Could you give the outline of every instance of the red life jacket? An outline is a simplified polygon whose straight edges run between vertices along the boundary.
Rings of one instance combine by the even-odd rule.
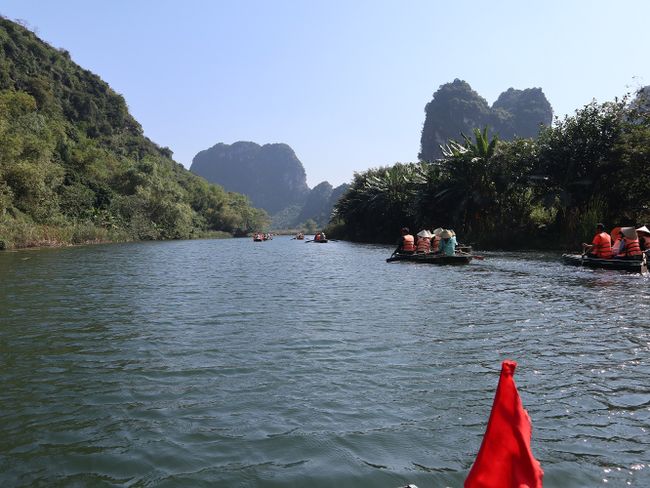
[[[624,239],[624,249],[621,255],[624,256],[637,256],[642,254],[640,247],[638,238],[636,239],[630,239],[626,237]]]
[[[594,237],[593,242],[593,247],[591,253],[599,258],[610,259],[612,256],[612,249],[610,236],[605,232],[601,232]]]
[[[412,252],[416,250],[414,239],[413,235],[407,234],[402,237],[402,245],[401,250],[404,251],[408,251]]]
[[[430,250],[430,239],[425,237],[418,239],[417,246],[417,252],[421,252],[428,253]]]

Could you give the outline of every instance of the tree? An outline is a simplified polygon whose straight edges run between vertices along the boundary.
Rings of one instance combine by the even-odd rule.
[[[336,204],[334,212],[335,218],[344,221],[349,238],[359,241],[367,241],[380,240],[386,242],[392,241],[399,228],[415,220],[416,212],[416,200],[419,188],[426,183],[426,166],[422,163],[396,164],[394,166],[368,170],[364,173],[356,173],[351,187]]]
[[[433,199],[441,213],[449,216],[450,223],[456,226],[464,233],[479,232],[482,225],[485,221],[483,214],[489,214],[496,204],[496,187],[494,180],[493,169],[491,165],[498,139],[495,137],[488,139],[487,127],[482,131],[474,128],[474,141],[462,133],[463,142],[451,141],[445,146],[441,148],[444,159],[436,163],[440,168],[440,185]]]

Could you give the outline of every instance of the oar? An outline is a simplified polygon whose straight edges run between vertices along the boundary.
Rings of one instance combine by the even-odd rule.
[[[456,251],[458,254],[472,257],[473,258],[479,260],[483,260],[486,258],[483,256],[470,254],[463,251]]]
[[[313,240],[305,240],[305,243],[309,243],[314,241]]]

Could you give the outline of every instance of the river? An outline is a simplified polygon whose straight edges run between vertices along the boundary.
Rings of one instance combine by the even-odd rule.
[[[561,265],[557,254],[521,253],[485,253],[485,259],[460,267],[385,262],[391,247],[334,242],[319,244],[278,237],[262,244],[243,239],[135,243],[0,253],[0,486],[323,487],[399,487],[411,482],[423,487],[461,487],[479,449],[504,358],[518,361],[515,382],[533,424],[532,451],[545,470],[545,487],[650,486],[650,278],[622,272],[587,270]]]

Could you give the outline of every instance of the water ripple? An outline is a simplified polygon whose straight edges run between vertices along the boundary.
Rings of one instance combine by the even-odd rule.
[[[648,355],[650,351],[650,282],[647,277],[562,266],[555,255],[534,253],[485,253],[486,259],[458,269],[406,263],[384,263],[390,248],[337,242],[319,246],[279,237],[262,245],[243,240],[130,244],[0,254],[0,360],[3,385],[0,396],[0,480],[3,486],[233,486],[396,487],[410,482],[423,486],[461,486],[480,445],[503,358],[518,360],[517,381],[522,399],[533,420],[533,451],[544,467],[546,487],[650,486],[650,399]]]

